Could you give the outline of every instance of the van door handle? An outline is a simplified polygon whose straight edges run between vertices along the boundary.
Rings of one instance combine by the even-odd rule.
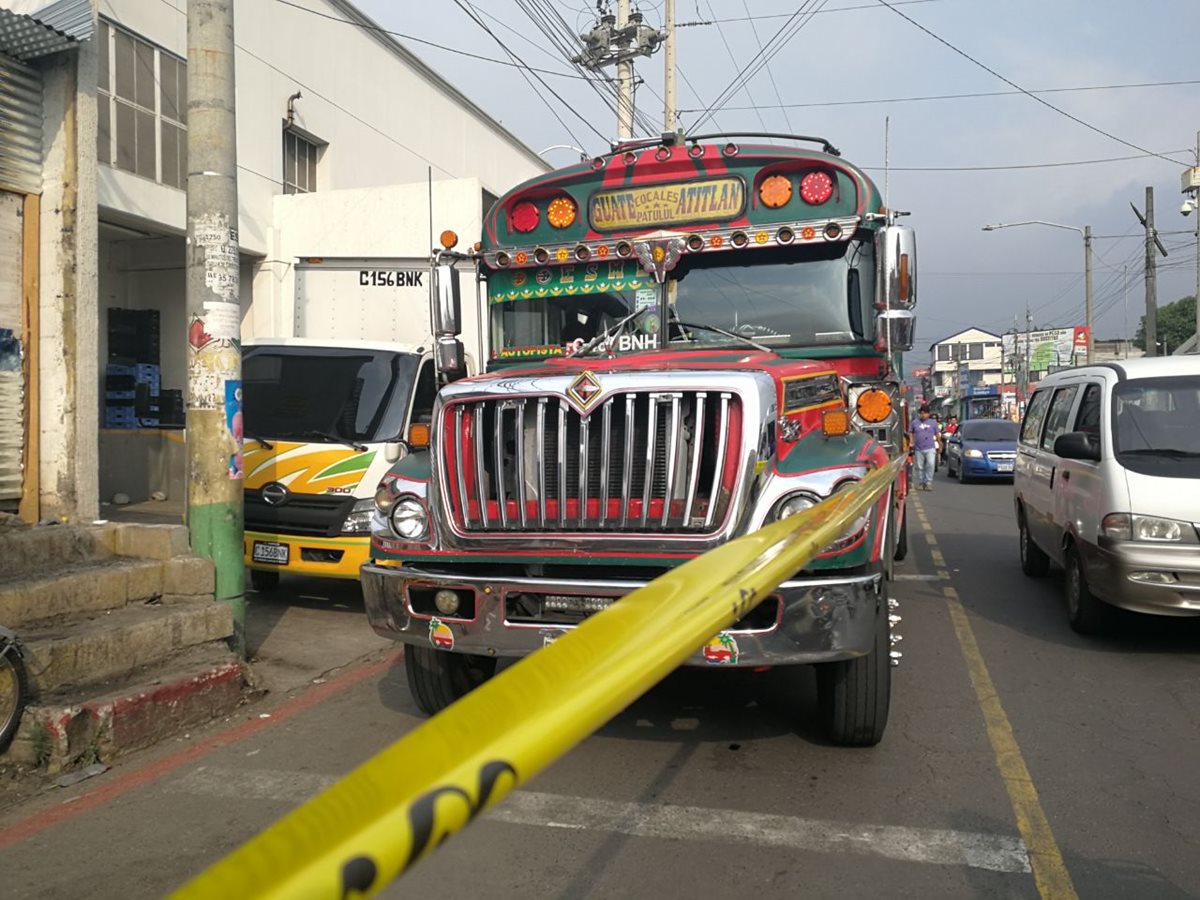
[[[1055,478],[1056,468],[1052,466],[1050,467],[1049,486],[1052,489],[1054,485],[1054,480]]]
[[[1063,475],[1063,481],[1067,483],[1070,479],[1070,473],[1069,471],[1065,471]]]

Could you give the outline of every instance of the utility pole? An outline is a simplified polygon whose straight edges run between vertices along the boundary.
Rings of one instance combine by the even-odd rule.
[[[215,597],[232,608],[234,622],[233,647],[240,655],[245,652],[245,609],[243,550],[242,397],[240,331],[239,266],[233,0],[189,0],[187,7],[187,88],[189,97],[186,277],[187,335],[188,349],[186,433],[188,502],[187,519],[192,550],[215,563]]]
[[[635,107],[633,93],[634,75],[633,60],[639,56],[649,57],[661,46],[668,33],[644,25],[642,13],[630,11],[631,0],[618,0],[616,17],[605,11],[589,33],[580,35],[583,45],[582,51],[572,58],[572,62],[594,71],[615,64],[617,68],[617,96],[618,140],[632,139]],[[674,106],[672,102],[668,107],[673,118]],[[670,13],[673,17],[674,9],[671,5]]]
[[[1085,323],[1087,331],[1086,358],[1086,364],[1091,366],[1093,359],[1093,343],[1094,339],[1093,330],[1093,264],[1092,229],[1090,225],[1086,225],[1084,229],[1085,261]]]
[[[1124,293],[1123,308],[1124,327],[1123,329],[1124,341],[1124,358],[1128,360],[1131,340],[1128,327],[1128,265],[1126,262],[1123,266]]]
[[[1031,316],[1028,301],[1026,301],[1025,318],[1026,325],[1025,342],[1024,367],[1024,377],[1026,394],[1028,394],[1031,378],[1030,366],[1031,362]]]
[[[1132,209],[1145,230],[1145,301],[1146,305],[1145,324],[1145,352],[1147,356],[1157,356],[1157,302],[1155,245],[1164,258],[1168,255],[1154,227],[1154,198],[1152,186],[1146,186],[1146,213],[1144,217],[1131,202]]]
[[[675,0],[665,0],[664,26],[665,38],[664,108],[664,133],[674,133],[677,128],[676,70],[676,49]],[[1200,147],[1200,135],[1198,135],[1198,147]]]
[[[627,140],[633,137],[634,104],[633,93],[633,58],[620,53],[617,64],[618,96],[618,139]],[[624,34],[629,24],[630,12],[630,0],[618,0],[616,25],[618,33]]]

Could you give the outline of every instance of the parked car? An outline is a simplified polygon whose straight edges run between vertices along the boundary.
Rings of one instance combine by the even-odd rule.
[[[973,419],[962,423],[956,432],[949,437],[946,444],[947,477],[956,478],[962,483],[975,479],[988,480],[1002,479],[1008,481],[1013,479],[1015,462],[1018,428],[1017,424],[1004,419]]]
[[[1052,562],[1064,567],[1069,623],[1082,634],[1104,627],[1111,605],[1143,613],[1179,616],[1200,616],[1200,411],[1200,355],[1132,360],[1061,371],[1043,380],[1029,402],[1019,436],[1014,489],[1022,569],[1029,576],[1044,576]]]

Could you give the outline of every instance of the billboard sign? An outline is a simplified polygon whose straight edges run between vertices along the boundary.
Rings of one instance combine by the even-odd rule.
[[[1083,364],[1086,358],[1087,342],[1087,329],[1081,326],[1002,335],[1002,348],[1006,360],[1005,371],[1011,371],[1011,359],[1024,360],[1028,343],[1029,371],[1033,373],[1047,372],[1057,368]]]

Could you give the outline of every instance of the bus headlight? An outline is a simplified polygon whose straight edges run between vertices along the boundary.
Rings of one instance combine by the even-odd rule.
[[[388,483],[384,483],[379,486],[376,492],[374,499],[374,504],[380,515],[386,519],[395,501],[395,497],[391,492]]]
[[[356,501],[344,521],[342,527],[342,532],[346,534],[355,534],[366,533],[370,532],[371,519],[376,507],[376,501],[372,498]]]
[[[419,498],[413,495],[400,495],[393,503],[389,516],[389,522],[394,533],[403,540],[410,541],[418,541],[425,537],[428,532],[428,514],[425,506]]]
[[[800,492],[788,495],[775,504],[769,517],[769,521],[778,521],[815,506],[820,502],[819,498],[811,494]]]

